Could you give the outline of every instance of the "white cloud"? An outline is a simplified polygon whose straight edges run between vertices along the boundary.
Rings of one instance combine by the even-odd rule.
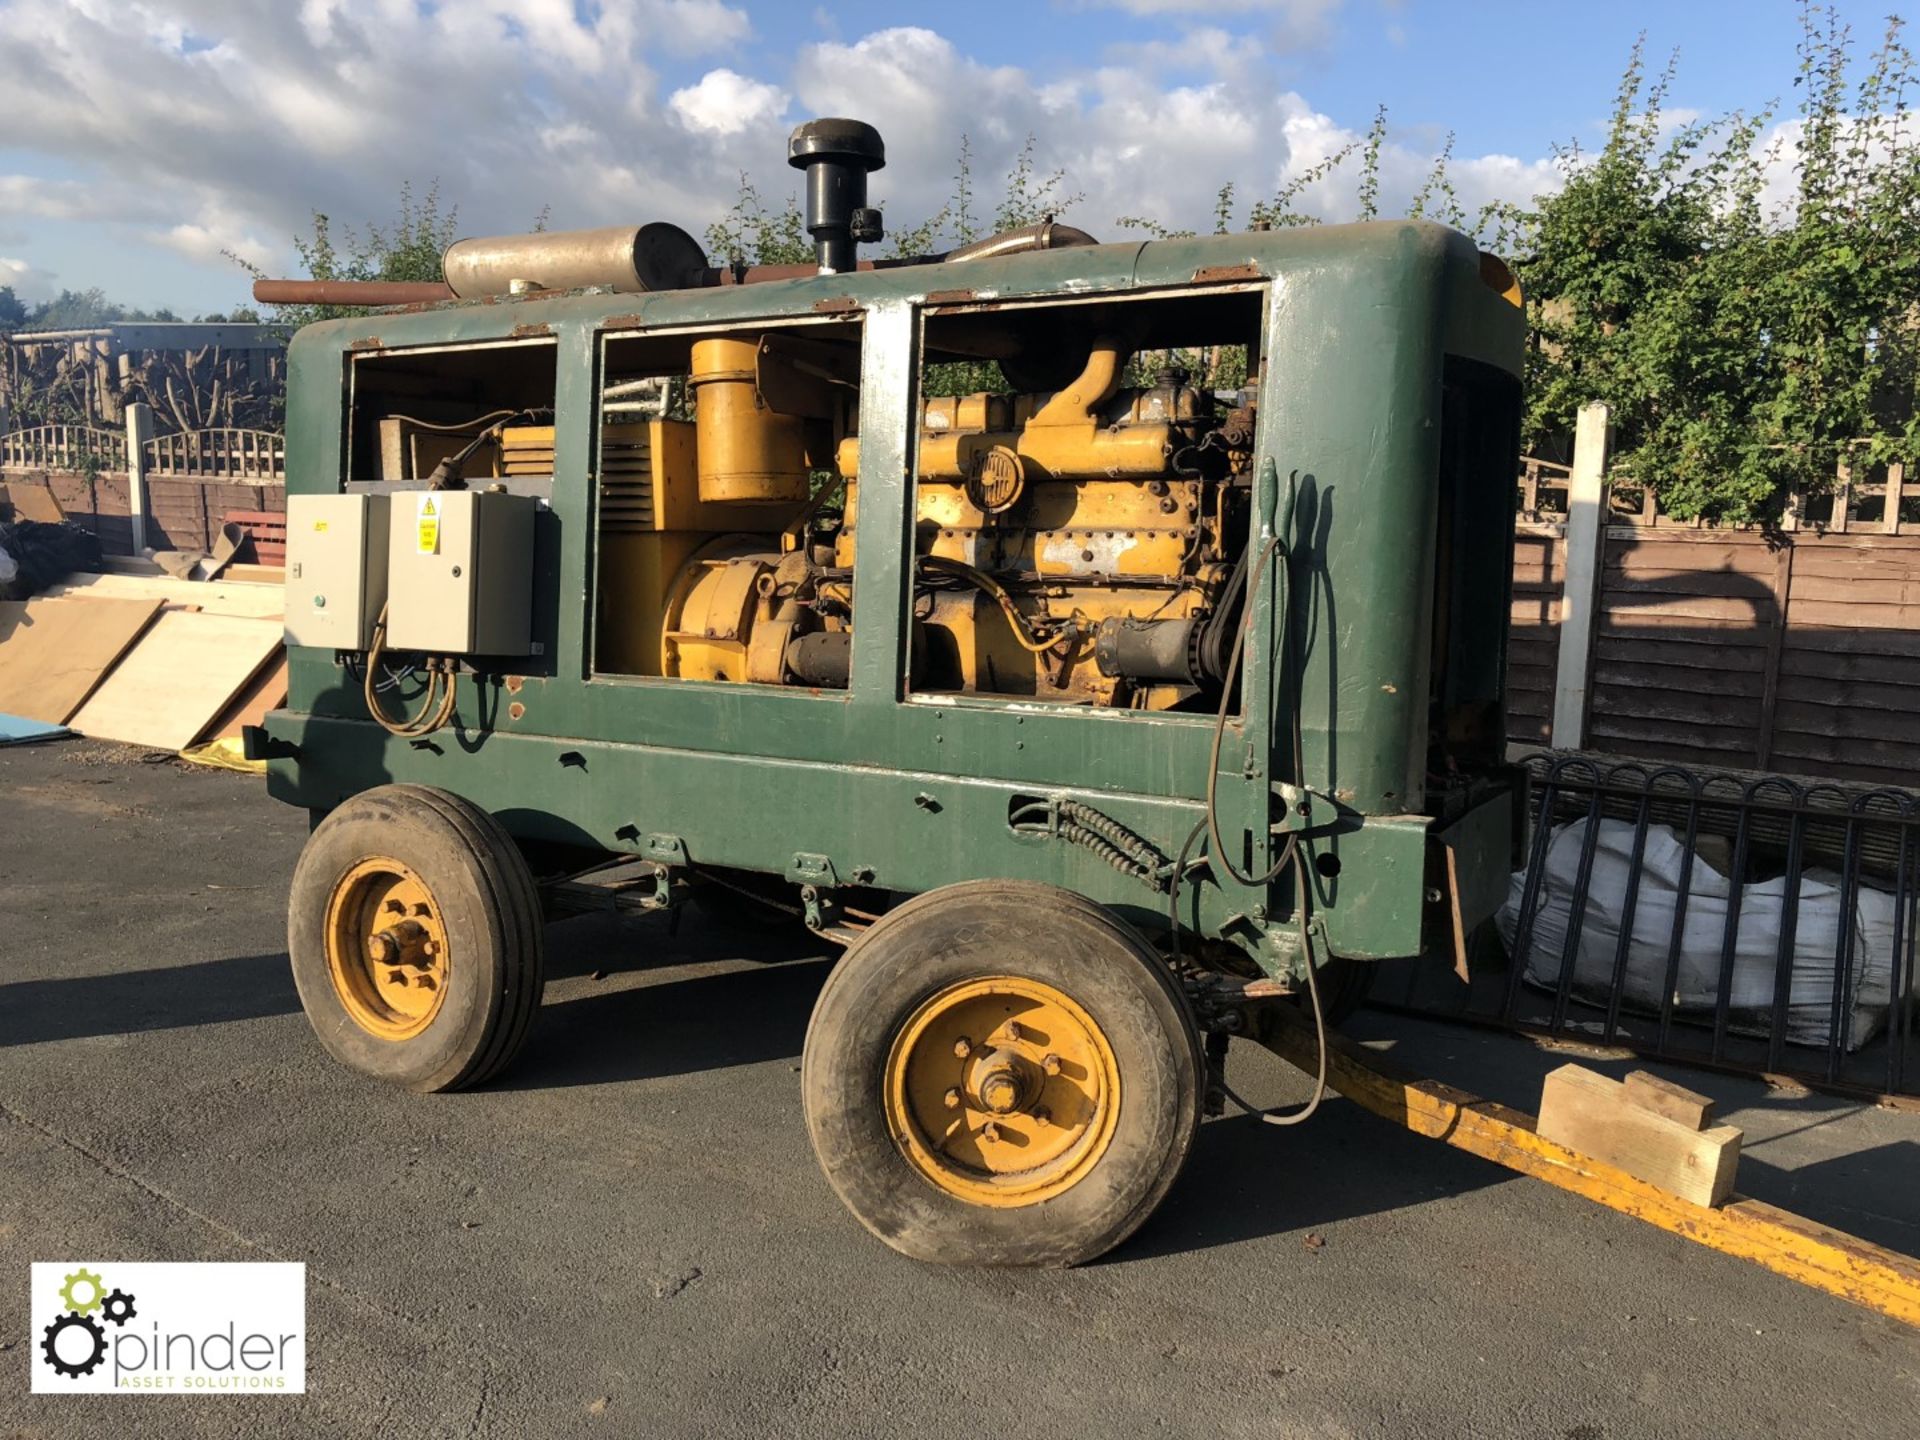
[[[900,229],[937,210],[951,192],[958,137],[965,130],[973,141],[976,211],[990,214],[999,185],[1029,134],[1036,137],[1035,161],[1041,173],[1064,169],[1068,188],[1083,193],[1072,218],[1104,238],[1115,235],[1118,216],[1146,216],[1174,228],[1208,229],[1219,187],[1234,181],[1241,219],[1247,206],[1364,138],[1292,92],[1276,90],[1259,44],[1212,29],[1189,32],[1191,47],[1118,47],[1102,67],[1045,84],[1019,68],[983,65],[931,30],[905,27],[873,33],[852,44],[820,43],[802,50],[791,79],[802,112],[856,114],[879,126],[888,144],[889,167],[874,178],[874,192]],[[1497,156],[1455,157],[1449,171],[1462,207],[1470,217],[1491,199],[1523,200],[1560,183],[1552,160]],[[1380,156],[1381,212],[1402,213],[1433,165],[1433,149],[1390,139]],[[1358,161],[1351,154],[1343,167],[1295,199],[1299,208],[1334,221],[1357,215]],[[1161,70],[1197,65],[1202,78],[1167,84]],[[763,156],[752,163],[757,174],[774,164],[757,137]]]
[[[106,220],[124,218],[127,198],[78,181],[12,174],[0,176],[0,214],[10,218],[27,217],[55,220]]]
[[[1043,72],[984,60],[929,27],[899,26],[844,40],[828,35],[790,55],[755,60],[743,8],[717,0],[470,0],[301,0],[301,4],[237,6],[226,0],[0,0],[0,135],[37,175],[0,174],[0,215],[30,235],[36,220],[116,225],[129,247],[188,257],[224,278],[229,250],[276,269],[293,263],[288,241],[317,209],[343,225],[390,218],[402,183],[438,183],[467,235],[524,229],[545,205],[556,228],[667,218],[697,233],[727,208],[743,169],[775,206],[798,186],[783,153],[787,127],[810,115],[857,115],[882,129],[890,157],[873,190],[897,230],[936,212],[949,197],[962,132],[974,148],[975,223],[987,224],[1004,176],[1032,134],[1039,173],[1065,170],[1076,223],[1109,237],[1122,214],[1206,229],[1219,186],[1234,180],[1244,207],[1360,137],[1274,78],[1287,38],[1333,17],[1337,0],[1112,1],[1169,23],[1166,35]],[[1456,159],[1455,184],[1469,212],[1487,197],[1522,198],[1557,178],[1547,161],[1494,155]],[[1431,144],[1399,131],[1381,159],[1384,205],[1403,206],[1431,163]],[[1354,213],[1353,162],[1304,198],[1332,219]],[[688,54],[705,57],[689,82],[663,87],[658,76]],[[119,275],[65,277],[72,284],[120,285]]]
[[[222,225],[182,222],[164,230],[144,232],[148,241],[172,251],[188,259],[208,264],[231,263],[230,257],[235,257],[263,270],[277,258],[276,247],[246,231],[233,229]]]
[[[1079,8],[1120,10],[1140,17],[1196,17],[1213,20],[1232,15],[1257,16],[1266,21],[1277,45],[1284,49],[1304,48],[1322,43],[1330,37],[1334,17],[1346,0],[1079,0]]]
[[[41,269],[25,261],[0,256],[0,287],[11,288],[20,301],[32,303],[53,298],[58,289],[56,273]]]
[[[734,135],[746,130],[767,131],[776,128],[789,97],[777,86],[750,79],[730,69],[720,68],[708,72],[694,85],[673,92],[668,104],[688,130],[719,135]]]

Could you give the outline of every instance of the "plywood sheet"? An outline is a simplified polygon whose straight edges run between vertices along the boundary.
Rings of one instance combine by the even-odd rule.
[[[212,739],[238,737],[243,727],[261,725],[267,713],[283,705],[288,695],[288,664],[283,652],[268,662],[237,696],[205,734]]]
[[[158,599],[175,606],[195,606],[206,613],[250,617],[279,617],[284,611],[284,586],[222,580],[207,582],[179,580],[166,576],[76,573],[45,593],[52,598],[133,598]]]
[[[92,601],[35,599],[30,601],[0,602],[0,712],[55,725],[64,724],[77,712],[94,688],[147,627],[163,603],[156,599],[121,599]]]
[[[283,640],[279,621],[167,610],[69,722],[82,735],[171,750],[189,746],[226,708]]]

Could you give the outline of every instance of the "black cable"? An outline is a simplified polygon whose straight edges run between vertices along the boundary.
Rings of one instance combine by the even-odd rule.
[[[1284,1126],[1302,1123],[1316,1112],[1326,1092],[1328,1053],[1325,1016],[1318,988],[1313,944],[1308,920],[1309,875],[1297,831],[1289,831],[1271,868],[1260,878],[1241,873],[1228,857],[1219,832],[1216,803],[1219,762],[1235,682],[1250,632],[1254,605],[1265,570],[1275,554],[1291,559],[1281,534],[1266,540],[1246,591],[1237,638],[1229,660],[1209,757],[1205,814],[1196,829],[1205,826],[1211,846],[1208,863],[1218,862],[1223,871],[1244,887],[1264,888],[1291,863],[1296,874],[1295,912],[1317,1042],[1318,1055],[1314,1093],[1299,1110],[1288,1112],[1254,1107],[1221,1082],[1223,1092],[1246,1112],[1258,1115],[1264,1122]],[[1292,587],[1290,575],[1283,603],[1276,607],[1282,628],[1281,656],[1295,684],[1289,736],[1294,784],[1304,786],[1304,744],[1298,667],[1293,665]],[[1175,871],[1170,906],[1176,960],[1179,940],[1177,910],[1178,888],[1185,855],[1193,842],[1191,834]]]
[[[1276,878],[1287,863],[1288,853],[1285,847],[1270,869],[1261,876],[1242,873],[1228,855],[1217,821],[1217,787],[1219,764],[1234,688],[1250,631],[1255,602],[1266,568],[1274,554],[1286,554],[1283,538],[1277,534],[1265,542],[1253,572],[1242,609],[1238,636],[1233,646],[1225,678],[1210,751],[1207,776],[1205,817],[1214,859],[1234,882],[1249,888],[1263,888]],[[1297,744],[1295,783],[1300,783]],[[1299,723],[1297,702],[1294,707],[1296,731]],[[1286,606],[1279,607],[1285,624]]]
[[[1232,1090],[1221,1075],[1222,1092],[1244,1111],[1257,1116],[1265,1123],[1286,1127],[1302,1123],[1316,1112],[1327,1091],[1328,1043],[1324,1009],[1318,989],[1312,942],[1306,909],[1307,879],[1305,856],[1290,834],[1286,849],[1295,866],[1298,891],[1295,907],[1317,1042],[1317,1065],[1314,1090],[1310,1098],[1297,1110],[1285,1112],[1272,1108],[1255,1107]]]

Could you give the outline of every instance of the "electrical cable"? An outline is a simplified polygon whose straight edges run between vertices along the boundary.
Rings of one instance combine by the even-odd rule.
[[[1272,556],[1286,553],[1283,538],[1277,534],[1264,543],[1243,602],[1238,636],[1232,650],[1222,687],[1221,699],[1211,744],[1207,775],[1205,815],[1213,857],[1235,882],[1249,888],[1263,888],[1277,877],[1290,858],[1286,847],[1268,871],[1258,876],[1241,872],[1228,855],[1218,825],[1217,790],[1219,764],[1234,688],[1251,629],[1255,595]],[[1299,746],[1295,743],[1295,784],[1300,783]],[[1293,722],[1297,733],[1299,721],[1297,703]],[[1277,609],[1284,617],[1288,608],[1285,601]]]
[[[496,420],[477,434],[462,447],[437,463],[428,479],[427,489],[434,491],[467,488],[465,478],[460,472],[468,460],[482,445],[496,441],[511,420],[536,418],[553,413],[550,407],[530,407],[518,410],[492,412],[482,420]]]
[[[366,657],[362,693],[369,715],[389,733],[406,738],[416,738],[430,734],[446,725],[452,719],[457,691],[457,679],[451,670],[430,659],[426,662],[427,686],[418,714],[397,720],[388,714],[379,698],[375,682],[386,648],[388,608],[384,604],[374,626],[371,646]],[[442,662],[450,668],[452,661]]]
[[[1281,1126],[1301,1124],[1316,1112],[1326,1094],[1329,1052],[1325,1014],[1317,984],[1316,968],[1305,900],[1308,882],[1305,858],[1291,836],[1287,847],[1295,864],[1298,890],[1295,908],[1305,963],[1306,978],[1316,1037],[1317,1064],[1314,1089],[1309,1099],[1299,1109],[1284,1112],[1277,1109],[1256,1107],[1232,1090],[1221,1076],[1222,1092],[1244,1111],[1257,1116],[1265,1123]]]
[[[500,419],[513,417],[526,412],[512,409],[499,409],[471,419],[457,422],[434,423],[403,414],[391,413],[387,418],[402,420],[420,429],[438,433],[461,433],[476,425],[485,426]]]
[[[1290,1112],[1254,1107],[1221,1081],[1223,1092],[1240,1108],[1267,1123],[1284,1126],[1302,1123],[1316,1112],[1326,1093],[1328,1054],[1325,1014],[1318,988],[1314,951],[1307,910],[1310,884],[1306,860],[1295,831],[1289,831],[1271,868],[1261,877],[1241,873],[1228,857],[1220,836],[1216,801],[1219,762],[1233,690],[1250,633],[1254,601],[1266,568],[1275,554],[1291,559],[1282,536],[1277,534],[1265,542],[1246,590],[1237,638],[1228,665],[1210,751],[1205,812],[1183,846],[1171,877],[1169,908],[1175,956],[1179,954],[1178,900],[1180,883],[1192,844],[1204,827],[1212,849],[1202,858],[1210,865],[1217,860],[1223,871],[1241,885],[1263,889],[1291,863],[1295,872],[1295,913],[1317,1041],[1317,1065],[1314,1091],[1303,1107]],[[1294,784],[1304,785],[1304,744],[1299,699],[1296,693],[1289,729]],[[1291,585],[1289,576],[1284,598],[1275,610],[1281,616],[1283,661],[1292,659]]]
[[[1030,653],[1043,654],[1051,650],[1063,637],[1058,635],[1045,639],[1038,638],[1029,626],[1027,618],[1016,607],[1010,593],[991,576],[963,562],[940,556],[921,556],[918,561],[919,567],[966,581],[993,598],[1009,619],[1016,641]]]

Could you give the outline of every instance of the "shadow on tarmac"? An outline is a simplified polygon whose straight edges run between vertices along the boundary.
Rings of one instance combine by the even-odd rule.
[[[291,1014],[300,1009],[286,954],[280,953],[191,962],[183,965],[62,978],[21,981],[0,986],[0,1047],[205,1025]]]
[[[781,1060],[799,1061],[813,1001],[836,959],[810,934],[688,916],[675,931],[660,917],[635,920],[610,915],[581,917],[548,927],[548,978],[750,959],[753,967],[691,975],[545,1003],[522,1057],[493,1088],[512,1091],[615,1084]],[[1160,1210],[1107,1264],[1242,1242],[1457,1196],[1518,1178],[1499,1167],[1400,1130],[1334,1095],[1311,1124],[1282,1130],[1239,1115],[1204,1123],[1185,1172]],[[286,956],[280,952],[105,974],[23,981],[0,986],[0,1048],[283,1016],[300,1010]],[[1905,1139],[1790,1168],[1769,1164],[1763,1137],[1741,1159],[1739,1190],[1901,1252],[1920,1252],[1920,1229],[1904,1191],[1920,1170],[1920,1144]],[[1428,1021],[1392,1048],[1417,1064],[1423,1050],[1444,1050],[1450,1080],[1525,1105],[1548,1071],[1567,1059],[1508,1037],[1473,1036]],[[1799,1112],[1814,1129],[1861,1110],[1859,1103],[1822,1095],[1779,1096],[1758,1083],[1658,1066],[1738,1107],[1757,1104]],[[1641,1062],[1584,1059],[1602,1073],[1625,1072]],[[1388,1018],[1370,1014],[1360,1023],[1364,1034],[1398,1027]]]

